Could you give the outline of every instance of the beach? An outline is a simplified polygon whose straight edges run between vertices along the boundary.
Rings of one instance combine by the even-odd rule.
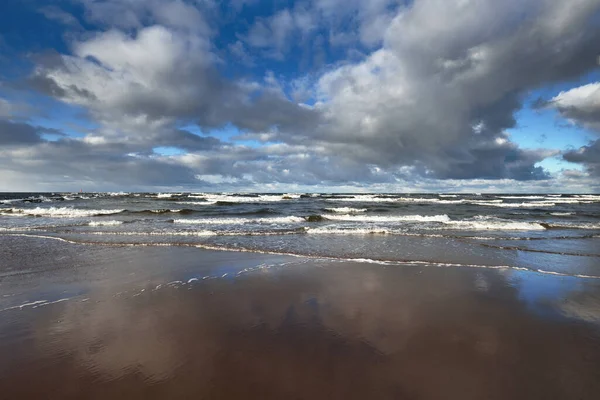
[[[0,392],[4,398],[156,398],[439,399],[597,399],[600,389],[600,280],[509,268],[496,269],[445,265],[395,264],[239,251],[220,251],[181,246],[136,246],[69,243],[53,238],[2,235],[0,239]]]

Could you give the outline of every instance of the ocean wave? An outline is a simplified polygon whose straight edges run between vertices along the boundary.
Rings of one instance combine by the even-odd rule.
[[[379,197],[376,195],[357,195],[350,197],[345,196],[343,197],[326,197],[324,201],[333,202],[374,202],[393,203],[398,201],[397,198],[383,197]]]
[[[30,209],[20,208],[0,209],[0,215],[23,216],[43,216],[48,217],[71,218],[85,217],[105,215],[111,215],[120,213],[126,210],[121,209],[79,209],[68,207],[52,207],[46,208],[39,207]]]
[[[306,233],[311,234],[317,234],[340,235],[382,235],[401,234],[406,233],[396,229],[380,227],[362,228],[346,228],[326,226],[327,227],[310,228],[306,228]]]
[[[574,222],[572,223],[563,222],[559,223],[541,223],[549,229],[575,229],[592,230],[596,230],[596,229],[600,230],[600,223],[586,222]]]
[[[16,199],[6,199],[0,200],[0,204],[11,204],[21,202],[25,200],[24,198],[20,198]]]
[[[86,235],[107,236],[166,236],[164,237],[173,236],[209,236],[224,235],[228,232],[219,232],[208,230],[201,230],[197,231],[153,231],[149,232],[145,231],[119,231],[111,232],[107,231],[83,232],[78,232],[78,234]]]
[[[357,208],[345,207],[338,207],[336,208],[325,208],[325,210],[330,212],[337,213],[360,213],[365,212],[368,210],[365,208],[360,208],[362,209]]]
[[[191,209],[147,209],[145,210],[123,210],[123,214],[138,214],[136,215],[143,214],[149,215],[160,214],[167,214],[171,213],[176,214],[191,214],[199,212]]]
[[[217,203],[216,201],[182,201],[177,203],[178,204],[194,205],[205,206],[213,205]]]
[[[446,200],[435,198],[422,198],[404,197],[400,197],[395,200],[401,202],[422,203],[445,204],[462,204],[470,201],[465,199],[453,200]]]
[[[503,199],[544,199],[548,197],[544,196],[514,196],[510,195],[512,196],[497,196],[498,198]]]
[[[570,216],[575,214],[575,212],[551,212],[550,215],[557,216]]]
[[[174,223],[185,224],[245,224],[251,223],[266,224],[286,224],[306,222],[305,218],[294,216],[289,216],[287,217],[259,218],[213,218],[191,219],[178,219],[174,220]]]
[[[449,221],[444,224],[452,229],[467,230],[487,230],[504,231],[508,230],[515,231],[522,231],[543,230],[547,229],[542,224],[535,222],[522,222],[518,221],[496,220],[459,220],[455,221]]]
[[[114,220],[111,220],[107,221],[91,221],[87,224],[90,226],[115,226],[123,224],[123,221]]]
[[[475,204],[485,206],[507,208],[537,208],[554,207],[557,203],[554,201],[539,201],[516,203],[501,203],[489,201],[480,201],[472,203]]]
[[[108,236],[145,236],[168,237],[177,236],[181,237],[208,236],[270,236],[291,235],[306,234],[306,228],[297,228],[295,229],[286,229],[267,231],[258,231],[254,230],[250,231],[228,230],[205,230],[171,231],[116,231],[112,232],[108,231],[96,231],[92,232],[88,231],[79,232],[76,234],[85,235]]]
[[[384,216],[372,216],[354,215],[347,214],[343,215],[328,215],[323,217],[330,220],[361,222],[449,222],[450,218],[446,214],[440,215],[425,216],[419,215]]]
[[[293,200],[300,197],[300,195],[296,196],[296,195],[249,195],[231,195],[223,194],[219,195],[215,194],[206,194],[204,195],[194,196],[194,198],[200,198],[205,200],[214,204],[219,203],[245,203],[268,202],[277,202],[289,200]]]

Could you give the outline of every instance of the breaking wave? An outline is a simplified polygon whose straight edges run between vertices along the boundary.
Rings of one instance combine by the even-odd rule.
[[[191,219],[177,219],[173,221],[174,223],[185,224],[214,224],[218,225],[223,224],[247,224],[251,223],[264,224],[285,224],[306,222],[305,218],[293,216],[286,217],[260,218],[213,218]]]
[[[3,215],[28,216],[42,216],[51,217],[70,218],[87,217],[105,215],[111,215],[120,213],[126,210],[121,209],[79,209],[68,207],[52,207],[46,208],[38,207],[29,209],[19,208],[0,209],[0,214]]]
[[[325,208],[325,210],[330,212],[337,213],[347,213],[345,214],[354,213],[362,213],[367,211],[367,209],[365,208],[360,208],[342,207],[339,207],[335,208]]]

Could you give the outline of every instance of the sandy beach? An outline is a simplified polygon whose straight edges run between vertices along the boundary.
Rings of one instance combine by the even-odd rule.
[[[2,237],[0,241],[0,288],[2,292],[0,322],[0,394],[9,399],[42,398],[103,398],[312,399],[596,399],[600,391],[600,284],[599,280],[556,276],[506,269],[487,269],[422,266],[398,266],[175,247],[125,247],[77,245],[36,238]]]

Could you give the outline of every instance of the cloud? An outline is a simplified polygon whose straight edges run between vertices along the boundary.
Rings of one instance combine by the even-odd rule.
[[[153,25],[159,25],[170,28],[187,30],[203,36],[209,35],[212,31],[204,15],[210,12],[213,5],[211,1],[195,1],[191,2],[180,0],[75,0],[82,3],[86,11],[85,15],[88,21],[108,27],[126,30],[137,29]]]
[[[83,28],[78,20],[71,14],[63,10],[56,6],[52,5],[48,5],[40,8],[39,11],[43,15],[50,20],[53,20],[77,30],[83,30]]]
[[[581,126],[600,136],[600,82],[595,82],[589,84],[573,88],[567,91],[561,92],[544,105],[547,107],[551,107],[556,109],[560,115],[575,124]],[[564,160],[585,165],[590,173],[595,176],[600,176],[600,138],[587,146],[580,147],[579,149],[567,151],[563,155]]]
[[[267,18],[258,18],[250,28],[246,36],[240,35],[248,45],[255,48],[266,49],[263,53],[265,56],[279,60],[284,60],[284,56],[291,48],[291,41],[298,38],[305,39],[316,27],[315,15],[308,10],[297,6],[294,10],[284,9]]]
[[[109,181],[111,185],[135,187],[147,187],[165,185],[177,185],[194,181],[193,173],[183,166],[171,163],[167,159],[144,156],[137,157],[135,153],[129,153],[130,147],[124,144],[106,143],[87,143],[83,141],[72,139],[65,139],[53,142],[38,142],[37,145],[13,149],[4,148],[0,152],[4,173],[9,179],[11,174],[17,174],[21,176],[27,176],[30,183],[34,179],[39,179],[38,185],[48,177],[55,186],[68,187],[74,183],[81,187],[95,188]]]
[[[246,66],[251,67],[255,66],[255,62],[252,56],[250,55],[242,41],[239,40],[234,43],[230,44],[228,48],[232,55],[242,63]]]
[[[68,103],[88,108],[99,122],[115,131],[125,131],[133,134],[154,129],[171,124],[178,120],[194,121],[203,128],[216,128],[232,122],[243,129],[261,130],[274,126],[281,126],[291,130],[295,124],[303,126],[313,112],[291,102],[283,96],[259,85],[248,85],[244,82],[232,82],[222,78],[214,66],[218,61],[205,37],[180,32],[156,25],[141,29],[132,36],[117,30],[107,31],[73,45],[73,55],[60,55],[39,64],[31,78],[34,86]]]
[[[599,134],[600,134],[600,82],[595,82],[582,86],[573,88],[567,91],[562,91],[548,102],[545,106],[557,109],[561,116],[577,124],[579,124]]]
[[[600,140],[597,140],[589,145],[578,148],[580,149],[565,152],[563,155],[563,159],[570,162],[583,164],[587,167],[589,174],[600,178]]]
[[[521,106],[521,99],[530,90],[551,82],[569,79],[593,68],[600,45],[597,41],[598,27],[593,18],[599,7],[598,1],[580,0],[570,5],[550,1],[462,2],[423,0],[401,10],[386,29],[384,46],[359,63],[342,65],[329,71],[320,78],[316,86],[320,101],[317,106],[327,118],[327,123],[313,135],[315,139],[329,142],[339,148],[353,147],[363,160],[381,165],[420,165],[429,176],[461,178],[487,177],[523,179],[540,179],[546,176],[535,165],[544,154],[519,149],[508,141],[504,131],[515,126],[514,114]],[[518,162],[518,167],[511,167],[512,162]]]
[[[275,10],[272,15],[257,16],[247,30],[233,32],[231,44],[220,35],[218,13],[213,3],[176,0],[80,0],[85,10],[85,20],[100,30],[76,36],[68,54],[51,53],[37,58],[30,82],[33,88],[87,112],[97,126],[81,139],[64,138],[55,142],[33,141],[29,148],[6,150],[2,160],[13,160],[24,171],[34,165],[46,174],[131,186],[137,178],[139,185],[202,185],[201,177],[245,186],[273,184],[334,186],[339,185],[391,188],[406,184],[421,188],[444,187],[446,181],[462,188],[461,180],[492,182],[528,181],[531,187],[544,187],[552,177],[537,163],[557,153],[546,149],[521,149],[506,131],[516,126],[515,115],[530,90],[571,79],[594,69],[599,51],[598,0],[574,0],[568,4],[549,0],[465,1],[419,0],[407,5],[385,0],[371,2],[320,0]],[[345,38],[346,53],[363,55],[337,61],[301,77],[294,65],[285,64],[287,55],[305,43],[338,36]],[[596,103],[588,104],[597,87],[561,94],[551,101],[563,116],[593,128],[597,122]],[[260,77],[239,69],[241,64],[257,69],[265,57],[281,59],[292,74],[264,71]],[[213,132],[227,126],[239,129],[240,135],[229,143],[209,135],[200,136],[197,131]],[[563,155],[567,159],[593,165],[595,145]],[[156,147],[176,147],[187,154],[162,157],[153,152]],[[240,140],[257,140],[259,146],[241,144]]]
[[[6,146],[7,145],[19,145],[38,143],[42,141],[40,129],[24,123],[16,123],[5,120],[0,120],[0,145]]]
[[[7,100],[0,98],[0,118],[5,118],[11,116],[13,111],[13,107],[12,106]]]

